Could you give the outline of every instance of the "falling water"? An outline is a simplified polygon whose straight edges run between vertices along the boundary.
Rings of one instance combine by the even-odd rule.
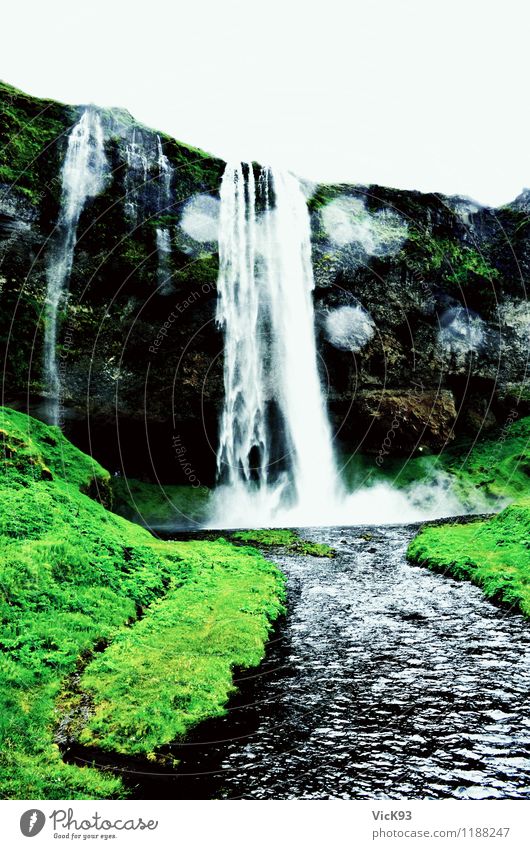
[[[168,227],[156,227],[156,242],[158,265],[158,282],[160,294],[170,294],[173,290],[171,282],[171,266],[170,262],[171,252],[171,234]],[[173,171],[168,158],[164,153],[160,136],[157,136],[158,197],[158,210],[162,213],[166,212],[171,206],[171,191]]]
[[[127,168],[125,178],[125,212],[131,224],[136,225],[138,222],[140,202],[148,180],[149,160],[143,144],[142,134],[137,134],[137,130],[133,127],[132,136],[126,147],[126,160]],[[140,140],[136,141],[138,136]]]
[[[104,151],[104,134],[99,115],[94,109],[87,108],[70,133],[66,155],[62,171],[62,192],[56,239],[53,245],[47,271],[46,318],[45,326],[44,357],[45,384],[50,401],[49,418],[53,424],[59,424],[59,410],[60,378],[57,357],[58,314],[67,294],[72,267],[79,219],[87,199],[97,196],[104,188],[108,166]]]
[[[168,158],[164,153],[160,136],[157,135],[157,159],[159,187],[159,211],[165,211],[171,202],[171,190],[173,171]]]
[[[171,238],[169,229],[165,228],[156,228],[156,243],[158,266],[157,272],[158,278],[158,285],[160,294],[170,294],[173,290],[171,282],[171,267],[170,263],[171,249]]]
[[[215,520],[225,525],[286,523],[318,523],[341,496],[340,486],[317,365],[312,294],[314,284],[311,261],[310,226],[306,200],[295,176],[263,168],[256,180],[252,166],[227,165],[222,182],[219,244],[220,262],[217,321],[224,331],[224,407],[221,420],[218,460],[219,487]]]
[[[424,486],[403,493],[383,482],[349,493],[344,490],[334,454],[331,434],[318,371],[312,295],[314,283],[311,259],[310,222],[305,196],[295,176],[264,167],[256,176],[252,165],[226,165],[221,188],[217,322],[224,332],[224,406],[221,417],[217,463],[218,485],[213,501],[211,527],[303,526],[411,522],[466,512],[443,475]]]

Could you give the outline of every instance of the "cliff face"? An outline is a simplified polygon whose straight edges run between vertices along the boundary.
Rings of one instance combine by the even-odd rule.
[[[526,371],[530,318],[524,288],[530,273],[529,198],[526,194],[502,210],[481,209],[466,200],[373,187],[307,186],[312,221],[316,316],[323,375],[333,421],[345,448],[378,452],[384,439],[390,453],[440,447],[456,433],[476,434],[479,428],[502,424],[513,404],[527,404]],[[124,465],[130,475],[157,474],[162,480],[189,481],[191,470],[202,483],[210,484],[214,476],[218,410],[222,399],[222,339],[215,326],[218,194],[224,163],[137,124],[125,111],[99,109],[108,166],[104,192],[86,202],[79,223],[68,300],[60,312],[59,359],[64,427],[73,440],[115,470]],[[84,110],[35,99],[2,84],[0,88],[0,331],[5,349],[2,402],[45,416],[46,386],[43,377],[43,345],[47,271],[55,247],[61,190],[61,172],[70,131]]]
[[[501,209],[482,208],[463,198],[421,194],[375,187],[330,186],[318,188],[312,199],[317,314],[321,333],[321,350],[330,378],[329,403],[344,440],[364,442],[368,450],[391,431],[392,451],[408,451],[422,447],[439,448],[456,433],[472,435],[503,423],[514,404],[522,414],[528,409],[527,365],[530,336],[530,311],[525,296],[529,276],[530,220],[528,216],[530,193],[524,193],[512,204]]]
[[[103,126],[108,173],[105,191],[86,202],[79,223],[67,305],[60,312],[58,347],[62,415],[66,432],[85,449],[90,447],[115,470],[123,462],[138,475],[151,472],[152,461],[167,478],[179,479],[180,467],[173,444],[175,435],[192,448],[203,478],[212,476],[217,426],[217,409],[222,398],[222,341],[214,326],[218,262],[215,239],[218,193],[224,162],[139,125],[127,113],[117,110],[97,110]],[[84,110],[40,101],[2,85],[0,91],[3,106],[0,116],[0,235],[1,336],[6,350],[3,389],[4,402],[46,417],[46,395],[43,364],[44,321],[48,268],[56,247],[62,169],[70,131]]]

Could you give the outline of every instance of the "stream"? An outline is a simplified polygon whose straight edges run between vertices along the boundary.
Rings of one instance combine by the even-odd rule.
[[[274,630],[262,667],[235,676],[240,690],[225,718],[205,724],[172,752],[181,762],[176,772],[148,772],[145,763],[123,775],[136,798],[354,799],[447,798],[530,798],[530,629],[525,619],[489,603],[477,588],[408,564],[404,554],[416,527],[310,529],[302,533],[312,540],[331,544],[338,552],[334,559],[282,554],[270,555],[284,570],[288,581],[288,615]]]

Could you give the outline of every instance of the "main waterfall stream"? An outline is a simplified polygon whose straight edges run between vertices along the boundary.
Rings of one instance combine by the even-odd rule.
[[[218,494],[216,522],[224,526],[277,523],[280,515],[284,524],[320,522],[339,497],[340,486],[318,371],[312,296],[314,284],[311,260],[310,226],[306,200],[299,182],[293,175],[262,167],[256,177],[252,165],[227,165],[222,181],[219,244],[220,264],[217,319],[225,334],[224,363],[225,400],[221,423],[218,456],[218,477],[223,486]]]

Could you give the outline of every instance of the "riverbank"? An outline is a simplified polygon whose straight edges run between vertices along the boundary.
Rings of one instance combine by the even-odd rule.
[[[424,566],[458,579],[470,580],[481,588],[487,597],[495,601],[499,601],[530,616],[530,498],[511,505],[490,519],[459,524],[447,524],[424,527],[410,545],[407,554],[408,559],[417,565]]]
[[[64,764],[54,736],[64,705],[66,682],[78,669],[84,669],[81,684],[89,705],[86,727],[79,731],[100,747],[149,754],[159,743],[170,740],[204,718],[221,714],[233,689],[232,667],[251,667],[260,662],[271,624],[282,610],[283,580],[278,569],[253,548],[234,546],[223,540],[180,543],[155,540],[146,530],[108,511],[112,497],[109,474],[96,462],[72,446],[58,430],[10,409],[0,408],[3,460],[0,493],[1,680],[2,747],[0,777],[3,798],[104,798],[125,796],[126,791],[120,779],[92,768]]]
[[[167,746],[166,754],[179,760],[178,768],[114,759],[105,763],[131,770],[127,779],[135,799],[422,799],[529,799],[528,776],[529,729],[525,721],[530,665],[530,630],[524,617],[508,613],[487,601],[479,589],[468,582],[456,582],[405,561],[405,551],[416,529],[410,526],[362,527],[312,528],[304,532],[314,542],[335,550],[332,558],[275,550],[273,556],[287,578],[287,617],[281,618],[268,646],[266,658],[257,670],[239,676],[240,692],[225,716],[209,726],[198,725],[181,746]],[[90,750],[73,752],[73,757],[90,758]]]
[[[454,455],[446,467],[454,469],[461,492],[470,495],[473,485],[491,499],[497,499],[499,504],[513,501],[494,517],[463,523],[447,523],[424,526],[410,545],[407,555],[411,562],[449,575],[456,578],[469,580],[481,587],[488,598],[501,602],[530,615],[530,419],[526,417],[511,424],[497,434],[495,439],[484,440],[471,447],[467,454],[460,457]]]

